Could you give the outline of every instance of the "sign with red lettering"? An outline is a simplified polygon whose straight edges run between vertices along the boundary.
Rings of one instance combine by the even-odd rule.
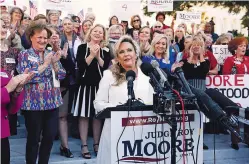
[[[111,111],[111,120],[106,120],[111,122],[110,136],[111,138],[111,164],[116,164],[141,163],[158,164],[171,163],[171,128],[168,122],[166,117],[162,116],[158,116],[152,111],[130,111],[127,118],[127,111]],[[203,163],[203,138],[202,123],[200,126],[200,122],[202,122],[202,117],[197,110],[188,110],[185,115],[185,130],[182,125],[183,119],[182,114],[177,115],[177,121],[176,156],[176,164],[182,164],[184,158],[190,164],[196,163],[201,164]],[[199,152],[197,157],[196,152]],[[125,126],[125,130],[123,130]],[[183,150],[183,146],[185,147]]]
[[[147,1],[148,11],[151,12],[167,11],[173,11],[173,0],[149,0]]]
[[[79,4],[79,2],[78,4],[79,0],[44,0],[42,4],[42,7],[46,8],[44,9],[55,10],[59,10],[64,11],[64,10],[68,11],[72,11],[74,6],[75,5]]]
[[[216,89],[226,96],[227,97],[244,108],[249,107],[249,83],[249,75],[238,74],[236,75],[215,75],[207,76],[206,81],[206,87],[208,88],[212,88]]]
[[[14,0],[1,0],[0,2],[0,6],[14,6]]]

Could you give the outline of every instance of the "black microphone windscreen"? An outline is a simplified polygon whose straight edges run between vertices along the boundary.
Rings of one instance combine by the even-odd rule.
[[[179,72],[183,72],[183,71],[181,67],[177,67],[177,69],[176,67],[174,72],[181,73]]]
[[[190,85],[190,87],[193,93],[196,97],[199,103],[200,109],[206,116],[212,120],[216,120],[221,117],[224,116],[224,113],[219,105],[214,101],[202,90],[196,88]]]
[[[136,76],[136,73],[132,70],[130,70],[126,72],[126,79],[129,80],[127,79],[132,78],[134,80]]]
[[[149,76],[150,73],[153,73],[154,69],[151,64],[147,63],[142,63],[140,67],[142,72],[147,76]]]
[[[212,99],[213,100],[222,108],[224,109],[225,108],[229,106],[233,106],[237,107],[238,105],[232,101],[220,92],[215,89],[211,88],[205,90],[206,94],[208,94]]]

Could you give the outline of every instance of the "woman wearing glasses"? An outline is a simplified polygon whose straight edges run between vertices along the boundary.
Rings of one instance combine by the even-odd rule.
[[[81,29],[80,24],[81,22],[79,17],[77,16],[72,16],[73,23],[74,27],[74,31],[77,35],[78,37],[80,34]]]
[[[138,40],[138,34],[142,24],[141,19],[139,15],[135,15],[131,17],[130,25],[133,27],[130,29],[128,29],[127,34],[131,36],[134,40],[138,42],[139,38]]]
[[[157,31],[163,32],[163,24],[161,22],[157,21],[152,28],[153,34],[156,30]]]
[[[215,45],[220,45],[227,46],[230,40],[230,37],[228,35],[224,34],[222,34],[217,40],[215,43]],[[219,70],[218,74],[222,74],[223,64],[224,66],[224,61],[226,60],[227,56],[225,56],[221,55],[217,60],[218,64],[218,72]]]

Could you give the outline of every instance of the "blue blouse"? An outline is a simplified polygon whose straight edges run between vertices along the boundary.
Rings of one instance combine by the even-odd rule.
[[[38,67],[43,63],[40,59],[39,54],[39,52],[38,52],[32,48],[20,52],[18,56],[18,61],[17,70],[19,74],[23,73],[26,68],[29,68],[29,72],[30,71],[36,72],[33,78],[24,86],[24,100],[21,109],[24,110],[33,110],[38,111],[45,110],[49,110],[57,108],[61,105],[63,104],[63,102],[60,91],[60,88],[56,87],[53,86],[52,67],[52,65],[50,65],[46,68],[44,72],[40,73],[38,73]],[[59,68],[59,70],[57,74],[57,79],[61,80],[65,77],[66,73],[62,66],[60,62],[58,62]],[[45,56],[47,55],[49,51],[45,50],[44,55]]]
[[[175,57],[174,55],[170,55],[168,63],[164,58],[160,59],[157,59],[154,55],[153,53],[153,55],[143,56],[142,58],[142,62],[149,63],[151,63],[152,60],[156,60],[159,64],[159,67],[163,69],[169,69],[167,70],[171,71],[171,68],[175,61]]]

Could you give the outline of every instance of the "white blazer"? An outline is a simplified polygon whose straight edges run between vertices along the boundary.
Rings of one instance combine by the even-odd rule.
[[[127,82],[123,82],[123,83],[117,86],[112,85],[115,84],[115,79],[110,70],[106,70],[104,73],[103,77],[100,82],[98,91],[94,102],[94,106],[97,113],[103,110],[108,107],[114,107],[118,105],[126,103],[128,99]],[[143,74],[140,68],[138,68],[138,72],[137,77],[134,81],[134,91],[135,97],[136,99],[140,99],[142,100],[144,104],[149,105],[153,104],[153,95],[154,91],[152,87],[149,82],[149,77]],[[105,119],[105,121],[101,136],[100,141],[99,149],[97,159],[97,164],[111,164],[111,123],[110,119]]]

